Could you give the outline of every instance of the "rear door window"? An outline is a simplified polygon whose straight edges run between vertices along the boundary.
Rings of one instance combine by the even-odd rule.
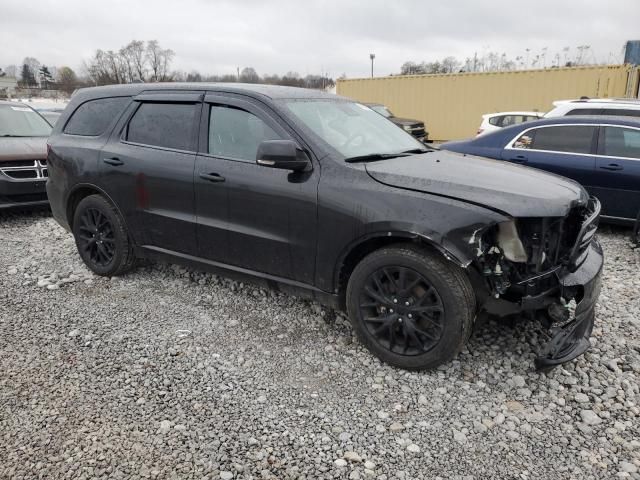
[[[101,136],[112,123],[124,110],[130,101],[130,97],[113,97],[111,98],[105,98],[88,101],[79,106],[71,116],[64,129],[65,134],[85,136]]]
[[[513,147],[519,149],[528,149],[583,154],[587,154],[591,153],[594,136],[597,127],[593,126],[553,126],[530,130],[521,135],[514,143]]]
[[[261,119],[252,113],[238,108],[222,105],[212,105],[210,110],[209,131],[208,153],[217,156],[251,162],[255,162],[258,146],[262,141],[283,139],[274,130]]]
[[[604,131],[601,138],[600,154],[607,156],[623,157],[640,159],[640,130],[617,127],[603,127]]]
[[[189,151],[195,151],[197,116],[199,112],[199,104],[189,103],[142,103],[129,122],[125,134],[126,141],[143,145]]]

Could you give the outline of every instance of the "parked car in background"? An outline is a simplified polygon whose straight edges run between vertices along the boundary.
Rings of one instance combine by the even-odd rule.
[[[397,125],[420,141],[424,142],[428,142],[428,134],[424,122],[419,120],[396,117],[387,107],[381,104],[370,103],[365,104],[365,105]]]
[[[50,109],[37,109],[38,113],[42,116],[53,126],[57,121],[60,117],[64,108]]]
[[[65,100],[57,99],[53,99],[34,97],[36,98],[24,98],[17,100],[21,103],[27,105],[35,110],[49,122],[53,126],[57,121],[66,106],[68,102]]]
[[[360,103],[318,91],[268,85],[161,83],[98,87],[77,91],[49,138],[49,179],[47,188],[54,218],[74,234],[79,255],[90,269],[103,277],[122,274],[134,267],[137,257],[157,258],[260,278],[270,286],[293,290],[346,311],[362,344],[389,364],[408,369],[432,368],[451,359],[467,341],[477,314],[511,315],[527,311],[551,325],[560,322],[536,362],[543,369],[574,359],[588,349],[604,260],[595,236],[600,206],[578,183],[548,173],[430,149]],[[564,305],[572,299],[576,302],[575,312]]]
[[[511,127],[470,140],[451,142],[441,145],[441,149],[521,164],[555,173],[578,181],[593,195],[599,198],[602,204],[602,217],[611,221],[629,224],[636,219],[640,206],[640,119],[620,117],[589,116],[585,117],[567,116],[544,119]]]
[[[548,118],[564,116],[589,115],[623,116],[640,117],[640,99],[589,99],[588,98],[573,100],[564,100],[553,102],[554,108],[543,116]]]
[[[543,113],[532,111],[515,111],[511,112],[503,112],[491,113],[483,115],[481,124],[477,132],[477,136],[492,132],[509,126],[516,125],[541,118]]]
[[[22,103],[5,101],[0,101],[0,208],[23,206],[46,205],[47,201],[45,186],[47,175],[47,151],[46,142],[51,130],[50,124],[32,108]]]

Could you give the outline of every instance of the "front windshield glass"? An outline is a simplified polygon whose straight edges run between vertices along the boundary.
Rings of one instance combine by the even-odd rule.
[[[30,108],[19,104],[13,105],[2,104],[0,107],[0,137],[46,137],[50,135],[52,126],[38,114]]]
[[[374,155],[399,154],[403,152],[417,150],[425,150],[425,146],[416,140],[409,134],[366,106],[353,102],[313,99],[315,100],[285,100],[284,104],[291,113],[319,137],[346,158]]]
[[[382,105],[375,105],[370,107],[372,109],[378,113],[386,118],[388,118],[392,116],[392,115],[388,108]]]

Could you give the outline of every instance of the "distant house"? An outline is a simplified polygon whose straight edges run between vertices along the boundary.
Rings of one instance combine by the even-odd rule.
[[[15,91],[18,85],[16,78],[10,77],[2,76],[4,77],[0,77],[0,98],[11,98],[15,93]]]

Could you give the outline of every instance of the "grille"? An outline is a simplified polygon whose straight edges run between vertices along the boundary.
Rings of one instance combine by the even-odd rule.
[[[590,245],[594,238],[597,229],[601,207],[599,201],[593,196],[586,205],[573,208],[566,217],[557,219],[551,218],[542,218],[518,221],[518,230],[528,255],[528,263],[516,266],[518,284],[525,284],[531,280],[550,275],[564,266],[572,270],[580,266],[586,257]]]
[[[21,160],[17,161],[6,161],[0,162],[0,172],[6,176],[15,180],[23,180],[44,179],[48,177],[48,174],[46,164],[46,160]]]

